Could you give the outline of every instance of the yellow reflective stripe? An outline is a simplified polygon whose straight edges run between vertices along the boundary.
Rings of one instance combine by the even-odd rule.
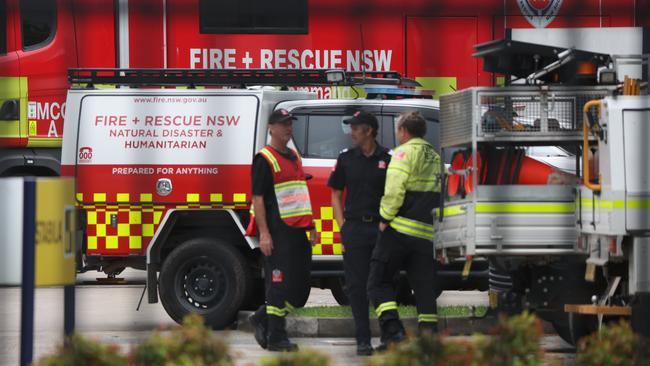
[[[300,208],[302,209],[298,209],[287,211],[281,211],[280,215],[282,219],[286,218],[295,217],[299,216],[310,215],[312,214],[312,210],[309,208]]]
[[[428,178],[424,177],[413,178],[413,182],[418,182],[431,183],[435,183],[437,179],[438,178],[434,177]]]
[[[433,225],[429,224],[423,223],[419,221],[399,216],[400,217],[396,217],[394,221],[411,227],[423,230],[433,230]]]
[[[394,220],[390,222],[390,226],[397,231],[403,234],[415,237],[429,240],[433,238],[433,231],[429,232],[426,232],[419,229],[415,229],[408,226],[397,223]]]
[[[391,227],[400,232],[405,234],[422,238],[427,239],[433,239],[433,225],[427,224],[414,220],[398,216],[390,223]]]
[[[307,185],[305,181],[299,180],[296,180],[292,181],[288,181],[280,183],[278,183],[274,185],[276,189],[276,190],[280,190],[290,188],[303,187],[307,187]]]
[[[389,165],[387,172],[388,174],[393,173],[397,173],[408,176],[410,173],[409,171],[398,167],[392,167]]]
[[[585,207],[593,207],[594,203],[596,207],[604,209],[622,209],[626,207],[626,200],[604,200],[596,199],[595,201],[589,198],[582,198],[580,201],[581,205]],[[627,207],[631,209],[650,209],[650,199],[642,199],[638,200],[630,199],[627,202]]]
[[[575,213],[575,203],[498,203],[478,203],[476,206],[476,212],[479,213]]]
[[[380,208],[380,215],[385,219],[389,221],[394,219],[395,215],[396,215],[397,211],[394,213],[388,213],[384,207],[382,205]]]
[[[280,172],[280,168],[279,164],[277,160],[269,150],[265,148],[264,148],[260,150],[260,153],[264,155],[271,163],[273,167],[274,172]]]
[[[376,314],[380,316],[383,312],[390,310],[397,310],[397,303],[394,301],[389,301],[391,302],[386,302],[379,305],[376,309]]]
[[[595,207],[606,209],[612,209],[617,208],[621,209],[625,207],[625,200],[603,200],[599,199],[593,200],[589,198],[583,198],[580,200],[580,204],[585,207],[593,207],[595,202]]]
[[[458,205],[454,206],[444,207],[444,216],[449,217],[461,215],[463,215],[467,212],[462,208],[464,206],[462,205]],[[439,217],[440,212],[440,208],[436,208],[436,215],[438,215]]]
[[[288,311],[284,308],[280,308],[272,306],[267,305],[266,311],[267,313],[268,314],[277,316],[282,317],[286,316],[287,312]]]
[[[437,322],[438,320],[438,318],[437,314],[419,314],[418,317],[418,322]]]
[[[43,147],[52,148],[61,147],[62,141],[62,137],[50,137],[52,138],[44,137],[30,137],[27,144],[27,148],[38,147]]]
[[[285,301],[286,308],[285,308],[288,313],[291,312],[293,312],[295,309],[295,307],[291,305],[288,301]]]
[[[628,200],[627,202],[628,208],[635,209],[650,209],[650,200],[646,199],[644,200]]]

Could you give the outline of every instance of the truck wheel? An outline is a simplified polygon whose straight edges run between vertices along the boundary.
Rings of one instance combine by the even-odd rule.
[[[185,315],[192,313],[197,313],[203,317],[207,325],[217,329],[221,329],[232,323],[245,298],[248,288],[251,284],[251,276],[245,259],[236,249],[227,243],[205,238],[190,239],[173,250],[164,261],[161,269],[159,281],[159,292],[162,303],[166,311],[176,322],[180,323]]]
[[[560,337],[565,341],[573,346],[577,346],[580,339],[590,334],[598,329],[598,322],[596,316],[571,313],[566,313],[564,314],[556,314],[555,318],[552,322],[553,327]]]
[[[265,303],[265,288],[264,279],[260,278],[253,280],[248,293],[242,305],[242,310],[257,310],[261,305]]]
[[[650,337],[650,314],[648,314],[648,310],[650,307],[650,293],[646,292],[638,292],[634,297],[632,304],[632,315],[631,319],[632,327],[636,333],[640,334],[644,337]]]

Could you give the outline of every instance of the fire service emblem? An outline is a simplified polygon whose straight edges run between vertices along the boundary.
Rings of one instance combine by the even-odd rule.
[[[526,18],[530,24],[537,28],[544,28],[550,24],[555,18],[559,12],[563,0],[516,0],[522,13]]]

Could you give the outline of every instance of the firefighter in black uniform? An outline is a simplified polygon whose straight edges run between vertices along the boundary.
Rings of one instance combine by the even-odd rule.
[[[346,292],[352,308],[356,329],[357,355],[371,355],[373,351],[369,323],[369,305],[367,293],[367,284],[371,255],[378,235],[379,213],[379,203],[383,193],[387,167],[390,161],[389,150],[379,145],[375,140],[378,129],[377,119],[372,114],[358,111],[343,123],[350,125],[352,142],[356,146],[342,151],[328,182],[328,186],[332,188],[332,204],[335,218],[340,228],[344,248],[343,259],[345,275]],[[343,193],[346,189],[345,210],[343,206]]]
[[[368,285],[369,296],[376,308],[381,330],[381,344],[379,349],[384,349],[388,344],[400,342],[405,338],[404,329],[398,315],[393,279],[402,267],[406,269],[410,285],[414,289],[418,314],[419,332],[437,332],[436,281],[436,272],[433,248],[434,231],[432,210],[439,205],[440,195],[440,178],[441,164],[439,156],[431,145],[422,138],[426,132],[426,120],[417,112],[409,112],[401,115],[398,121],[397,137],[400,143],[394,150],[387,172],[384,194],[380,203],[380,235],[372,255]]]
[[[273,351],[297,351],[297,345],[289,341],[286,331],[285,316],[296,307],[304,305],[310,287],[311,247],[305,231],[313,228],[312,211],[305,176],[298,153],[287,146],[292,134],[292,122],[295,118],[287,110],[279,109],[271,114],[268,125],[272,141],[255,156],[252,167],[252,199],[254,223],[259,231],[260,248],[265,257],[265,275],[266,303],[250,316],[249,320],[255,329],[255,338],[261,347]],[[312,241],[315,234],[312,230]]]

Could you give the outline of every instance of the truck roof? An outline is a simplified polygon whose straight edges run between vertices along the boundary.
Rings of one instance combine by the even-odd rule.
[[[326,106],[347,106],[351,105],[368,106],[391,106],[408,108],[409,107],[426,108],[439,109],[439,101],[431,99],[403,99],[393,100],[371,99],[318,99],[316,100],[287,101],[282,103],[282,107],[291,110],[297,107],[303,107],[307,106],[311,107]]]

